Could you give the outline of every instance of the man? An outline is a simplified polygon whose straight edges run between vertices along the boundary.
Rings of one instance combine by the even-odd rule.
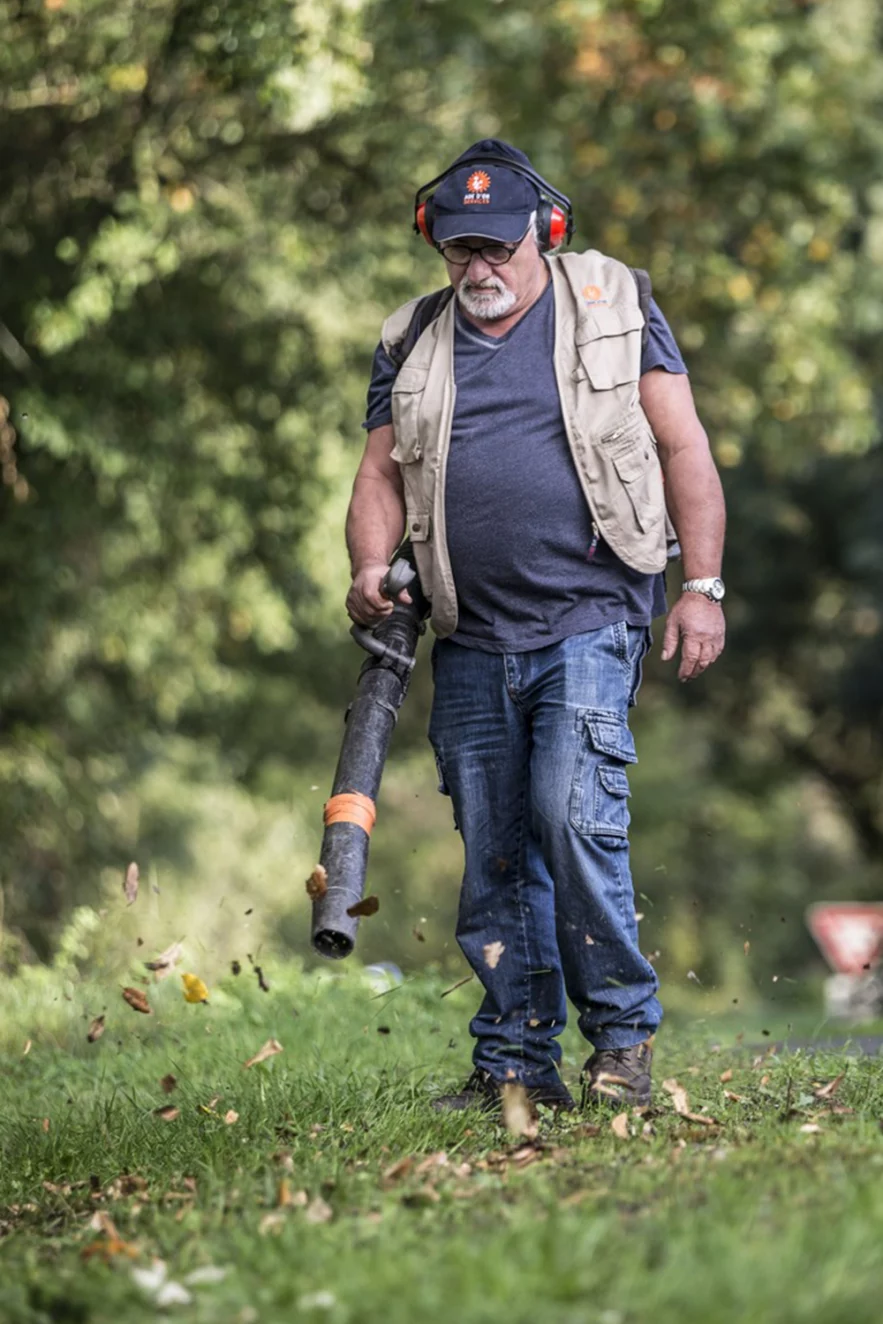
[[[372,625],[392,609],[378,589],[404,531],[411,537],[424,590],[432,604],[434,696],[430,730],[443,790],[451,795],[466,854],[456,938],[486,992],[472,1025],[475,1071],[460,1091],[435,1101],[435,1107],[498,1106],[502,1084],[520,1081],[537,1103],[574,1107],[557,1069],[568,995],[594,1052],[583,1069],[584,1097],[639,1105],[650,1101],[651,1040],[661,1018],[655,971],[640,953],[628,856],[627,766],[637,760],[627,718],[638,687],[652,619],[665,611],[666,505],[683,552],[685,590],[668,613],[662,655],[667,661],[680,649],[679,679],[693,680],[715,660],[725,644],[720,574],[725,515],[721,488],[677,346],[659,309],[651,302],[647,337],[635,273],[599,252],[548,255],[570,227],[569,202],[535,174],[525,154],[496,139],[470,147],[438,182],[416,223],[443,258],[454,296],[420,336],[403,364],[397,362],[416,308],[410,303],[386,320],[369,390],[368,437],[346,522],[353,577],[346,607],[354,621]]]

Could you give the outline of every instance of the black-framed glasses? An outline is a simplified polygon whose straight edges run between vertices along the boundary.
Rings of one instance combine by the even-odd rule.
[[[492,266],[502,266],[509,262],[524,240],[512,245],[498,243],[486,244],[473,247],[461,243],[436,244],[437,251],[451,264],[466,267],[477,253],[485,262]]]

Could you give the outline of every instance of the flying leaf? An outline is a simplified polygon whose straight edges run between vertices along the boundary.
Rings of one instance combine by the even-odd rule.
[[[189,1003],[208,1003],[208,989],[204,982],[197,976],[191,973],[182,973],[181,977],[184,987],[184,998]]]
[[[473,972],[461,979],[441,993],[439,997],[443,998],[447,996],[451,993],[462,987],[473,980],[475,976]]]
[[[685,1088],[679,1084],[676,1079],[663,1080],[663,1087],[672,1097],[675,1110],[678,1114],[684,1116],[689,1110],[689,1101]]]
[[[27,1056],[31,1050],[32,1044],[32,1040],[28,1039],[25,1043],[23,1048],[22,1055],[23,1058]]]
[[[152,1010],[148,1002],[146,995],[143,991],[130,987],[124,987],[122,990],[122,997],[134,1010],[143,1014],[152,1014]]]
[[[351,917],[363,917],[375,914],[379,909],[379,898],[373,895],[369,895],[347,909],[346,914]]]
[[[508,1083],[503,1085],[501,1093],[503,1120],[506,1127],[513,1136],[534,1139],[538,1133],[538,1124],[524,1085],[519,1083]]]
[[[154,1110],[154,1115],[166,1122],[171,1122],[177,1119],[180,1114],[180,1109],[173,1105],[165,1105]]]
[[[90,1025],[87,1035],[88,1042],[93,1043],[104,1033],[105,1027],[105,1016],[102,1014],[93,1019]]]
[[[412,933],[414,937],[418,942],[425,943],[426,940],[424,932],[418,926],[414,926]]]
[[[283,1046],[274,1038],[267,1040],[255,1055],[243,1064],[243,1069],[247,1069],[283,1051]]]
[[[485,962],[490,969],[495,969],[498,965],[500,960],[506,949],[504,944],[500,941],[495,941],[483,946],[483,953]]]
[[[128,866],[125,875],[123,885],[123,889],[127,904],[131,906],[135,901],[137,897],[139,888],[140,872],[137,863],[133,861]]]
[[[154,973],[157,980],[161,980],[171,974],[174,968],[181,960],[183,953],[182,943],[179,941],[174,943],[153,960],[144,962],[145,968]]]
[[[837,1077],[827,1084],[813,1091],[814,1095],[817,1099],[827,1099],[834,1095],[844,1078],[845,1073],[840,1073]]]
[[[169,1073],[161,1079],[160,1084],[165,1094],[171,1094],[175,1089],[177,1085],[177,1079],[173,1074]]]
[[[315,902],[321,900],[327,892],[327,871],[323,865],[317,863],[306,882],[306,891],[310,899]]]

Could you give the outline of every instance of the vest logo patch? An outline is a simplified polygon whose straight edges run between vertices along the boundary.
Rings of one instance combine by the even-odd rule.
[[[581,292],[583,297],[587,304],[607,304],[608,301],[604,297],[602,289],[596,285],[589,284],[584,287]]]
[[[491,180],[489,174],[483,170],[476,170],[468,178],[466,184],[467,193],[463,200],[464,205],[480,203],[490,204],[490,194]]]

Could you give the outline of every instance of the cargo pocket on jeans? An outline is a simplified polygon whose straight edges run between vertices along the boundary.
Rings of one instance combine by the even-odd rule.
[[[437,751],[435,751],[435,758],[438,780],[438,788],[439,793],[451,798],[451,793],[447,781],[443,760]],[[452,802],[453,823],[455,830],[459,830],[459,825],[454,807]]]
[[[625,720],[611,710],[583,709],[577,711],[577,724],[582,739],[575,763],[570,804],[570,823],[582,835],[608,839],[606,845],[622,847],[627,844],[629,821],[628,800],[630,791],[625,765],[637,762],[633,736]]]

